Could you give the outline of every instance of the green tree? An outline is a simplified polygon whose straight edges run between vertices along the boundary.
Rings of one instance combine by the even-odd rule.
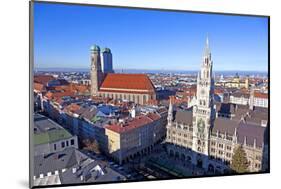
[[[83,149],[95,152],[96,154],[100,154],[100,150],[98,142],[95,140],[85,139],[84,141],[83,139],[83,143],[82,141],[84,147]]]
[[[246,155],[246,153],[241,145],[239,145],[237,149],[234,152],[234,154],[232,158],[232,162],[230,166],[230,167],[234,172],[239,173],[243,173],[248,171],[248,161]]]

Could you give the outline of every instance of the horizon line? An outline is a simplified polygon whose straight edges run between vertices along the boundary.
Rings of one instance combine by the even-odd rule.
[[[188,70],[176,69],[149,69],[143,68],[145,69],[139,68],[117,68],[112,70],[127,70],[144,71],[179,71],[177,72],[181,71],[183,72],[187,71],[196,72],[201,70],[199,69],[192,69]],[[70,69],[74,70],[83,69],[88,69],[90,72],[90,69],[85,67],[77,68],[79,67],[37,67],[35,68],[34,66],[33,70],[40,69]],[[267,72],[268,74],[268,70],[238,70],[232,69],[234,70],[224,69],[226,70],[221,69],[223,70],[213,70],[213,72],[229,71],[246,72]]]

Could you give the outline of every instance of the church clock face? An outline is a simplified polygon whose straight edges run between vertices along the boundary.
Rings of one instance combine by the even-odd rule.
[[[205,124],[204,120],[201,118],[200,118],[197,123],[197,127],[199,132],[202,133],[204,132]]]

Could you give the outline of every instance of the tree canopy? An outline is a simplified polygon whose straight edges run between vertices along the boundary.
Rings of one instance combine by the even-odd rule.
[[[248,171],[248,161],[246,155],[246,153],[242,146],[240,145],[234,152],[234,154],[232,158],[232,162],[230,166],[233,171],[237,173],[243,173]]]

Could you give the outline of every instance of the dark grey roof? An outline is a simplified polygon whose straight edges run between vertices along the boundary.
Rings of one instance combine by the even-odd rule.
[[[254,144],[254,138],[256,141],[256,146],[261,147],[263,142],[266,143],[268,142],[264,140],[264,137],[266,128],[259,125],[245,122],[240,120],[235,120],[226,118],[222,118],[218,117],[220,118],[216,118],[212,132],[215,133],[218,131],[223,134],[226,133],[229,135],[233,135],[235,131],[235,127],[237,131],[238,141],[238,143],[244,144],[244,139],[246,136],[246,142],[249,146]]]
[[[261,125],[261,123],[263,120],[267,121],[268,119],[268,109],[264,109],[258,108],[255,107],[254,110],[251,110],[247,108],[244,109],[240,108],[235,112],[235,116],[232,118],[236,120],[241,120],[242,117],[247,123],[252,124]]]
[[[224,114],[232,114],[234,113],[236,108],[237,108],[237,105],[229,103],[215,103],[216,107],[216,111],[219,113]]]
[[[61,174],[61,180],[62,184],[70,184],[88,182],[107,182],[112,181],[125,180],[125,177],[112,169],[101,162],[97,160],[92,160],[88,159],[80,164],[80,166],[75,166]],[[72,168],[76,168],[76,172],[74,174]],[[81,178],[82,175],[82,180]]]
[[[230,135],[233,135],[235,131],[235,127],[236,129],[239,125],[239,121],[237,120],[230,120],[232,119],[218,117],[218,118],[215,119],[214,126],[212,130],[212,132],[215,132],[215,134],[218,130],[221,133],[225,133],[225,132]]]
[[[46,174],[51,171],[53,175],[56,170],[61,170],[65,168],[69,168],[75,165],[80,161],[83,159],[87,158],[87,156],[81,153],[76,152],[80,152],[74,148],[70,147],[72,148],[66,148],[65,150],[58,152],[45,155],[39,155],[34,157],[34,173],[37,177],[41,174],[47,175]]]
[[[216,107],[216,111],[219,113],[228,114],[242,114],[247,112],[248,110],[249,112],[249,106],[247,105],[242,105],[230,103],[221,103],[217,102],[215,103]]]
[[[193,112],[190,110],[177,110],[176,112],[174,121],[180,123],[182,123],[188,125],[192,125],[192,118]]]
[[[34,134],[37,134],[47,132],[51,130],[55,130],[62,129],[62,127],[58,124],[46,117],[40,114],[34,114]]]
[[[242,144],[243,144],[245,136],[246,138],[246,143],[252,145],[254,144],[254,140],[256,139],[256,146],[261,147],[262,147],[263,142],[266,143],[268,142],[266,141],[264,141],[265,127],[257,126],[258,125],[253,125],[248,123],[240,122],[238,129],[237,127],[238,142]]]
[[[92,107],[87,107],[83,113],[82,112],[81,117],[86,118],[84,119],[90,120],[96,115],[98,111],[96,107],[94,106],[90,106]]]

